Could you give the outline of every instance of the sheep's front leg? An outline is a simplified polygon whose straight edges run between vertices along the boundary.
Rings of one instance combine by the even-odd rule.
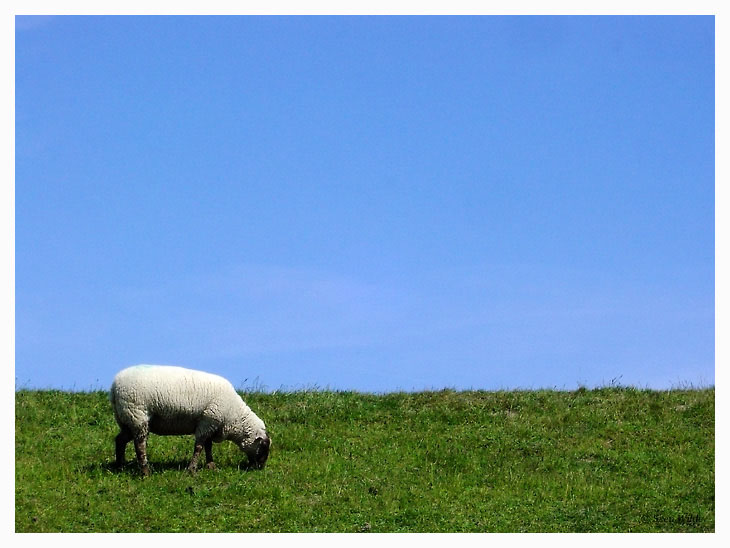
[[[202,451],[204,445],[202,440],[196,438],[195,443],[194,449],[193,456],[190,463],[188,467],[188,471],[192,473],[196,473],[197,462]]]
[[[149,476],[150,474],[146,451],[146,443],[147,439],[146,435],[140,435],[135,437],[134,442],[137,459],[142,472],[143,476]]]
[[[208,438],[204,444],[206,455],[206,467],[211,470],[216,468],[214,461],[213,463],[212,448],[213,443],[212,438]]]

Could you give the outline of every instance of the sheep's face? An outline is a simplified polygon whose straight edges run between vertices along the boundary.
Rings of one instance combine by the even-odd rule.
[[[248,440],[248,443],[242,442],[239,447],[245,452],[248,457],[249,463],[251,467],[259,469],[264,467],[269,455],[270,443],[270,439],[265,430],[257,435],[253,441]]]

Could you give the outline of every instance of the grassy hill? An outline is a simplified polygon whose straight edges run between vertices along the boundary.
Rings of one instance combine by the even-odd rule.
[[[714,432],[714,389],[653,391],[623,388],[572,391],[450,391],[372,395],[349,392],[310,391],[266,394],[245,392],[244,399],[266,423],[272,436],[272,453],[265,470],[244,470],[245,456],[229,442],[213,445],[217,471],[200,470],[194,477],[184,471],[193,449],[192,437],[150,437],[148,451],[153,473],[143,480],[134,462],[132,444],[127,449],[128,466],[120,472],[112,468],[116,427],[105,392],[16,391],[15,399],[15,527],[17,532],[501,532],[715,531]]]

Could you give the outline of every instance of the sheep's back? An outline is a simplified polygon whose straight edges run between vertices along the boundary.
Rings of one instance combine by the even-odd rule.
[[[151,432],[159,434],[186,434],[193,433],[204,412],[213,416],[226,413],[226,409],[220,409],[228,404],[235,392],[231,384],[221,377],[207,373],[173,366],[134,366],[119,372],[113,381],[111,395],[117,421],[133,428],[137,425],[148,424]]]

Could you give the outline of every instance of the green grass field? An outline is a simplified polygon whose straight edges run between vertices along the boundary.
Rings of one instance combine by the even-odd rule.
[[[218,470],[201,470],[194,476],[184,471],[193,449],[193,437],[149,437],[148,449],[153,476],[141,478],[129,444],[125,469],[113,470],[115,425],[106,392],[78,393],[20,390],[15,394],[15,532],[686,532],[711,532],[715,530],[714,475],[714,389],[653,391],[623,388],[572,391],[429,392],[374,395],[346,392],[313,391],[243,394],[245,401],[266,423],[272,437],[272,452],[265,470],[245,470],[245,456],[229,442],[213,445]]]

